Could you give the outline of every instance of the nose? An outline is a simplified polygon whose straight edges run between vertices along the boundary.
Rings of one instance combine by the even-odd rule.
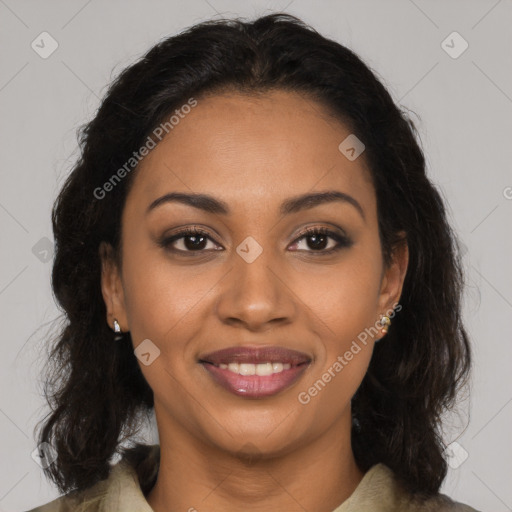
[[[246,259],[237,253],[233,255],[233,266],[222,282],[218,301],[216,307],[216,311],[222,322],[234,325],[240,325],[251,331],[263,331],[275,327],[279,324],[285,325],[292,322],[297,310],[297,304],[292,289],[291,283],[287,281],[286,272],[280,268],[271,252],[263,250],[253,261]]]

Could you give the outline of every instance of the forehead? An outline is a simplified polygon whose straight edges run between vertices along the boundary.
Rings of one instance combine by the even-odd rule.
[[[172,128],[141,162],[137,171],[129,200],[141,204],[148,204],[160,195],[174,191],[208,193],[217,195],[236,209],[256,204],[269,208],[286,197],[316,190],[335,189],[357,196],[358,201],[369,204],[373,201],[373,189],[366,164],[362,156],[351,162],[339,149],[339,144],[350,135],[349,129],[329,115],[323,106],[311,99],[292,92],[275,91],[252,97],[236,93],[215,95],[197,100],[197,105],[175,116]]]

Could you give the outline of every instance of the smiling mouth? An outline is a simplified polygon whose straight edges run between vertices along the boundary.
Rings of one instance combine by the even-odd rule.
[[[241,363],[233,362],[228,364],[222,363],[214,365],[221,369],[230,371],[236,374],[247,376],[250,375],[266,376],[282,372],[291,368],[291,364],[289,363],[276,362],[254,363]],[[303,365],[307,363],[299,363]]]
[[[311,359],[307,354],[281,347],[230,347],[201,357],[198,362],[204,367],[215,382],[225,389],[238,396],[247,398],[258,399],[276,395],[293,385],[303,374],[310,365]]]

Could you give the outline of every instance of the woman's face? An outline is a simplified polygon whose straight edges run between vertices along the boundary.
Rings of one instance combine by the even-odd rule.
[[[367,370],[375,340],[383,336],[377,321],[398,302],[407,265],[407,248],[397,252],[394,264],[384,269],[379,238],[375,193],[362,156],[351,160],[338,147],[351,134],[342,124],[327,116],[320,104],[290,92],[276,91],[257,98],[227,93],[200,100],[144,159],[138,170],[122,216],[122,271],[112,267],[103,274],[102,285],[110,322],[117,317],[123,331],[130,331],[137,353],[141,370],[153,391],[160,437],[163,429],[191,436],[205,445],[233,452],[282,453],[314,440],[332,428],[350,428],[350,402]],[[171,193],[208,196],[207,200],[157,200]],[[322,202],[316,194],[327,192],[340,194]],[[199,234],[178,234],[187,228],[200,230]],[[312,194],[312,199],[296,202],[299,197]],[[303,233],[316,227],[321,233]],[[213,354],[229,347],[234,350]]]

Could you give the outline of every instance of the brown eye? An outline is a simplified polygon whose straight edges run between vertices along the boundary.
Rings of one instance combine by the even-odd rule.
[[[314,253],[321,255],[330,254],[341,249],[352,245],[352,241],[346,237],[326,228],[310,228],[302,233],[295,241],[293,251],[302,251]],[[200,253],[212,250],[219,250],[218,247],[207,232],[198,228],[187,228],[171,236],[163,238],[159,243],[160,246],[176,253]],[[304,240],[307,248],[298,248],[299,243]],[[213,247],[208,248],[208,241],[212,241]]]
[[[170,237],[166,237],[158,243],[159,245],[175,252],[203,252],[207,247],[207,242],[212,240],[207,232],[196,228],[188,228],[175,234]],[[176,242],[181,242],[181,247],[175,247]]]
[[[306,249],[306,252],[316,252],[320,254],[329,254],[344,247],[348,247],[353,244],[348,238],[332,231],[326,228],[314,228],[306,230],[295,242],[295,246],[304,239],[306,246],[310,248],[310,250]],[[335,242],[329,245],[329,239]],[[305,250],[296,248],[293,250]]]

